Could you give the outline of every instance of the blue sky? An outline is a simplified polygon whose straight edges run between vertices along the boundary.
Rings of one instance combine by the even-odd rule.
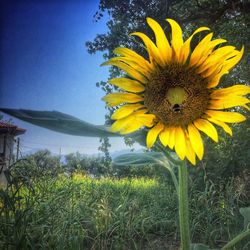
[[[66,1],[21,1],[7,1],[1,7],[1,40],[0,107],[11,108],[18,108],[38,110],[55,110],[67,113],[94,124],[104,124],[105,106],[101,99],[105,93],[95,86],[95,82],[108,79],[108,68],[99,66],[103,61],[101,52],[94,55],[88,54],[84,42],[95,39],[96,34],[101,34],[107,32],[106,22],[109,17],[105,16],[99,22],[95,22],[93,16],[98,9],[98,0]],[[36,148],[47,148],[56,153],[61,149],[63,154],[79,151],[86,154],[98,153],[99,138],[78,137],[61,134],[28,124],[16,119],[12,119],[14,123],[26,129],[26,134],[21,136],[21,144],[23,152]],[[122,139],[116,138],[111,140],[112,147],[111,151],[122,150],[125,146]],[[4,119],[11,118],[5,115]]]

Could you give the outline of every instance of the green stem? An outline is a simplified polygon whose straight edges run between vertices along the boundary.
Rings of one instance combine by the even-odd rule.
[[[156,143],[156,148],[157,148],[164,153],[171,162],[176,165],[179,165],[181,161],[179,160],[174,159],[169,151],[167,150],[166,149],[162,144],[158,143],[157,145]]]
[[[237,243],[239,242],[244,238],[250,235],[250,229],[247,230],[241,233],[234,238],[223,247],[222,250],[224,250],[232,248],[232,246],[233,246]]]
[[[163,165],[169,172],[172,178],[175,188],[175,189],[178,194],[178,189],[179,189],[178,185],[178,181],[173,170],[171,166]]]
[[[181,244],[181,249],[184,250],[190,250],[190,241],[189,222],[188,201],[188,175],[186,163],[185,161],[182,161],[179,166],[179,187],[178,191],[179,205],[179,222],[180,226]]]
[[[169,171],[171,176],[177,193],[178,193],[178,188],[179,190],[177,178],[173,170],[173,165],[179,165],[180,163],[180,161],[179,160],[175,160],[171,155],[166,149],[166,148],[161,145],[162,144],[157,144],[156,147],[157,148],[165,154],[168,160],[169,160],[171,161],[167,164],[166,162],[163,166]]]

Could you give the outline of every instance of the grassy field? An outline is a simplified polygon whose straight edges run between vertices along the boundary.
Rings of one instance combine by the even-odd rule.
[[[178,249],[179,242],[177,196],[171,183],[146,178],[118,179],[111,178],[95,179],[78,174],[74,174],[73,178],[68,178],[62,175],[58,177],[44,177],[15,186],[11,184],[7,190],[1,190],[0,249],[101,249]],[[225,191],[218,192],[213,183],[205,185],[203,191],[195,189],[195,184],[191,182],[190,198],[192,242],[202,242],[214,247],[218,247],[225,244],[234,234],[240,231],[243,220],[238,211],[240,204],[239,197],[232,194],[235,182],[231,182]]]

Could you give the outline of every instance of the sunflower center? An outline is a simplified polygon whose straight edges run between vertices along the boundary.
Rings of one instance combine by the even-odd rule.
[[[183,88],[179,87],[175,87],[173,88],[169,88],[166,93],[166,97],[170,104],[176,106],[174,105],[178,105],[178,106],[182,104],[187,98],[187,96],[188,96],[186,92]]]
[[[209,100],[209,91],[206,87],[207,85],[207,81],[196,73],[194,70],[182,65],[172,64],[160,70],[155,71],[148,83],[146,85],[145,94],[145,104],[151,113],[155,114],[166,126],[183,126],[187,125],[203,115],[204,112],[207,108]]]

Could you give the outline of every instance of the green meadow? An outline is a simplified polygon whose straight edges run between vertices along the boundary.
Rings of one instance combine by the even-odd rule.
[[[7,189],[0,189],[0,249],[98,249],[102,250],[109,249],[179,249],[180,237],[178,226],[178,216],[177,195],[170,178],[167,174],[161,178],[154,176],[149,177],[137,176],[135,172],[129,177],[107,177],[97,178],[90,177],[80,170],[74,171],[71,176],[66,176],[63,171],[53,172],[48,169],[41,169],[41,165],[16,163],[9,172],[9,183]],[[240,207],[248,206],[247,191],[242,180],[238,178],[231,178],[225,183],[216,184],[212,181],[203,181],[199,178],[194,178],[192,174],[189,181],[190,205],[190,223],[192,242],[203,242],[215,248],[219,248],[235,235],[242,230],[243,218],[239,212]],[[245,239],[240,246],[236,245],[236,249],[246,249],[250,246]]]

